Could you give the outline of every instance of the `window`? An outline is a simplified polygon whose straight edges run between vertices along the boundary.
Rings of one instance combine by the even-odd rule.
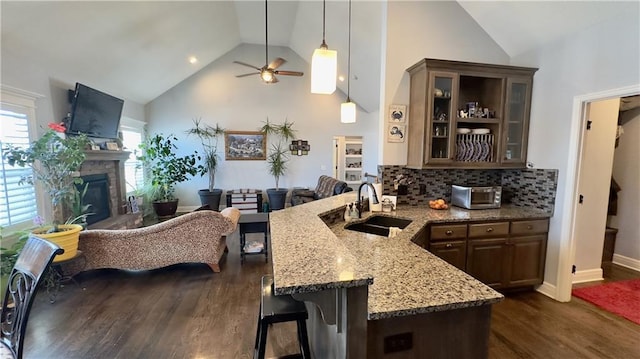
[[[35,98],[13,90],[8,90],[3,87],[2,92],[2,102],[0,108],[0,155],[0,170],[2,174],[0,181],[0,225],[9,231],[25,229],[32,226],[32,220],[38,214],[36,190],[34,186],[24,183],[20,184],[22,178],[32,174],[31,168],[27,167],[10,166],[4,159],[3,148],[10,144],[18,146],[28,146],[30,142],[30,134],[35,122]]]
[[[140,150],[138,146],[143,140],[144,123],[132,119],[124,118],[123,117],[121,126],[122,140],[125,150],[131,152],[129,158],[125,163],[126,192],[129,193],[142,188],[144,183],[143,168],[142,170],[141,162],[137,160],[137,156],[140,155]]]

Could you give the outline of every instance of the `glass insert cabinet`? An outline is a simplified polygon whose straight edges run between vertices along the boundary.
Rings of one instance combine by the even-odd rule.
[[[526,164],[526,154],[532,86],[535,68],[531,68],[428,59],[424,59],[407,69],[410,74],[410,101],[407,168],[524,168]]]

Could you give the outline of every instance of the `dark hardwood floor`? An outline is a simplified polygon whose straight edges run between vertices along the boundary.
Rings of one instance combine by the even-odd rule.
[[[25,346],[25,359],[56,358],[190,358],[199,359],[252,358],[259,298],[260,277],[271,271],[271,263],[265,263],[263,256],[250,256],[241,267],[237,236],[228,239],[230,251],[222,264],[222,273],[212,273],[206,265],[194,264],[178,265],[153,271],[129,272],[110,270],[91,271],[79,275],[80,287],[69,282],[60,292],[55,303],[49,303],[46,292],[42,291],[34,304],[28,328]],[[536,292],[510,293],[504,301],[493,307],[489,358],[640,358],[640,326],[577,299],[569,303],[559,303]],[[296,352],[295,323],[275,324],[270,330],[267,357],[280,356]]]

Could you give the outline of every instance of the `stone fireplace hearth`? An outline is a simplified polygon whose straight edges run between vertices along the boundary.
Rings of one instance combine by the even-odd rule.
[[[108,207],[110,208],[108,218],[101,220],[88,226],[89,229],[122,229],[137,228],[142,225],[142,213],[131,214],[126,213],[126,187],[124,166],[124,162],[129,158],[130,152],[122,151],[111,151],[105,150],[91,151],[87,150],[85,161],[80,169],[80,176],[85,176],[106,175],[108,184]]]

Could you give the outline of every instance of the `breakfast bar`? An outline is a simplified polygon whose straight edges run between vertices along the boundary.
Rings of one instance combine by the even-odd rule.
[[[349,203],[355,200],[355,194],[349,193],[274,212],[270,217],[274,282],[275,294],[290,294],[295,298],[306,302],[310,317],[308,325],[312,351],[316,357],[355,358],[382,358],[395,353],[404,357],[441,357],[446,349],[448,357],[465,358],[481,358],[487,355],[491,305],[502,300],[504,296],[414,243],[415,238],[421,235],[429,223],[520,218],[542,218],[548,215],[539,210],[509,206],[498,209],[473,211],[454,208],[440,212],[424,206],[404,206],[383,215],[411,220],[410,224],[394,238],[353,231],[344,228],[346,224],[338,214]],[[362,221],[371,214],[365,211]]]

